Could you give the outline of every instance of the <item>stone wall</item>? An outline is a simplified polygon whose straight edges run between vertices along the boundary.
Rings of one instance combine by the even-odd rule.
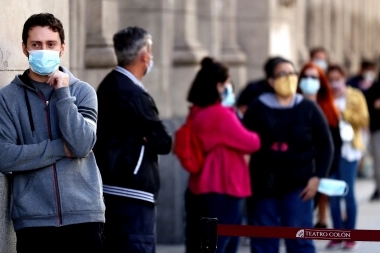
[[[66,30],[67,53],[62,59],[62,65],[67,66],[78,77],[96,88],[104,76],[117,64],[112,47],[112,36],[117,30],[132,25],[142,26],[153,35],[153,52],[155,65],[151,73],[144,79],[144,83],[156,101],[165,124],[172,134],[181,125],[187,112],[186,94],[203,56],[210,55],[230,65],[231,75],[237,90],[243,88],[247,81],[263,76],[262,65],[268,56],[280,55],[290,58],[298,68],[308,60],[308,49],[315,46],[324,46],[329,50],[331,60],[343,64],[352,73],[356,71],[363,57],[378,61],[380,57],[380,46],[378,42],[380,23],[380,17],[376,12],[380,6],[380,2],[376,0],[310,0],[306,1],[286,0],[104,0],[77,0],[23,1],[22,6],[18,1],[0,0],[1,11],[0,16],[0,33],[7,36],[0,36],[0,87],[8,84],[13,77],[28,67],[27,61],[21,50],[21,35],[23,23],[32,14],[42,12],[51,12],[61,19]],[[163,243],[183,243],[183,196],[187,181],[187,175],[174,156],[170,155],[160,157],[161,189],[158,199],[158,242]],[[1,252],[13,252],[7,248],[14,246],[14,238],[9,220],[9,191],[5,176],[1,175],[0,180],[0,238]]]

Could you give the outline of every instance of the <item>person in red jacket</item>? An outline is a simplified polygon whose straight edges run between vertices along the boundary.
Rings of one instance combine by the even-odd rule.
[[[193,119],[193,128],[199,138],[203,150],[206,156],[202,170],[196,174],[190,174],[188,189],[186,195],[186,220],[187,224],[186,231],[186,253],[199,252],[199,230],[197,225],[201,217],[208,217],[217,218],[219,224],[241,224],[243,203],[245,198],[251,196],[250,178],[248,166],[245,156],[254,152],[260,148],[260,139],[256,133],[248,131],[243,125],[232,108],[224,105],[223,100],[227,99],[225,90],[229,88],[231,84],[228,69],[225,65],[206,56],[201,63],[201,68],[197,74],[190,88],[187,100],[192,104],[191,111]],[[238,237],[218,237],[217,252],[236,252],[239,244]]]

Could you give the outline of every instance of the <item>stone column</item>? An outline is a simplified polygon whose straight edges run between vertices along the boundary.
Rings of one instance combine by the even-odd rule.
[[[108,72],[112,68],[116,66],[116,59],[113,48],[112,36],[116,31],[117,27],[118,9],[118,0],[87,0],[85,8],[86,12],[86,36],[85,65],[86,68],[85,79],[89,83],[96,88],[100,82]]]
[[[321,1],[319,0],[310,0],[306,2],[306,24],[307,22],[306,31],[306,36],[307,40],[306,43],[309,49],[309,50],[314,47],[321,46],[323,45],[322,40],[322,15],[323,11]]]
[[[295,63],[299,68],[300,69],[309,59],[309,51],[306,45],[306,34],[307,24],[306,20],[307,10],[307,2],[303,1],[297,1],[296,4],[296,12],[294,21],[294,25],[296,32],[295,30],[294,35],[296,38],[295,42],[296,44],[296,54]]]
[[[171,96],[172,92],[170,85],[172,72],[173,46],[174,30],[174,0],[119,0],[120,10],[119,14],[118,29],[122,29],[131,26],[140,26],[152,35],[153,46],[152,47],[154,59],[154,66],[151,72],[143,78],[143,83],[153,97],[160,112],[160,116],[164,118],[168,118],[172,116]]]
[[[223,0],[210,0],[206,1],[202,0],[197,0],[198,20],[198,36],[199,40],[212,57],[214,57],[218,60],[220,60],[221,53],[222,47],[222,35],[225,31],[225,30],[221,22],[221,18],[223,6]]]
[[[341,8],[340,12],[342,13],[343,17],[343,18],[342,37],[343,42],[342,45],[342,52],[343,54],[342,59],[342,63],[345,68],[349,71],[351,67],[352,63],[352,59],[353,37],[353,30],[354,24],[352,23],[353,15],[353,1],[351,0],[349,1],[345,1]]]
[[[235,93],[245,86],[247,82],[246,63],[246,58],[245,54],[241,51],[239,46],[237,42],[236,19],[236,10],[237,5],[236,0],[223,0],[223,21],[222,25],[223,29],[222,36],[222,51],[221,60],[229,66],[231,78],[234,84]]]
[[[294,25],[295,22],[296,10],[295,0],[284,0],[280,1],[276,0],[269,0],[270,5],[269,18],[270,23],[269,30],[270,30],[269,45],[270,45],[269,52],[270,55],[279,55],[284,57],[288,59],[297,64],[296,60],[297,42],[296,36],[297,31]]]
[[[374,36],[373,40],[374,40],[375,51],[376,59],[378,65],[378,69],[380,69],[380,43],[378,43],[380,40],[380,36],[378,32],[380,29],[380,15],[376,15],[378,14],[376,13],[375,18],[374,22],[375,22],[373,30]],[[378,11],[380,7],[380,1],[375,1],[374,13]]]
[[[269,23],[269,1],[255,0],[237,0],[237,9],[239,13],[237,16],[237,37],[238,43],[246,56],[247,78],[249,81],[255,79],[263,77],[263,65],[270,53],[269,50],[270,46],[269,39]]]
[[[331,9],[332,1],[328,0],[322,0],[322,18],[321,22],[322,34],[322,46],[326,48],[328,50],[329,54],[329,55],[333,55],[334,51],[333,53],[331,49],[332,48],[331,29]]]
[[[331,22],[330,37],[331,35],[330,60],[333,62],[343,63],[343,14],[344,16],[342,9],[344,8],[343,5],[343,1],[341,0],[333,0],[335,1],[331,1]],[[345,4],[348,4],[349,1],[345,1]]]
[[[358,9],[359,11],[359,23],[358,21],[359,29],[359,37],[358,41],[359,55],[359,64],[362,59],[366,57],[366,55],[367,49],[365,48],[367,44],[368,39],[366,36],[367,32],[366,25],[367,25],[366,18],[367,13],[366,12],[366,4],[363,4],[363,1],[359,1]],[[354,71],[357,72],[360,66]]]
[[[173,67],[173,71],[171,88],[172,94],[172,101],[173,115],[176,116],[186,115],[188,111],[188,107],[186,100],[188,90],[199,68],[199,64],[203,57],[209,54],[208,53],[201,44],[198,39],[197,32],[198,25],[197,22],[198,15],[197,10],[197,0],[175,0],[175,17],[174,40]]]
[[[369,0],[369,2],[367,8],[367,16],[368,28],[367,32],[368,40],[368,49],[367,56],[370,60],[374,60],[375,58],[375,43],[379,43],[378,41],[376,42],[374,40],[375,34],[379,32],[373,29],[375,24],[376,17],[378,14],[379,9],[375,9],[377,0]]]
[[[362,26],[361,19],[361,15],[360,6],[362,5],[362,1],[360,0],[352,0],[352,18],[351,22],[352,26],[351,44],[351,48],[348,49],[350,60],[351,58],[351,63],[348,70],[347,71],[352,74],[356,72],[359,69],[361,57],[361,52],[360,47],[361,47],[360,43],[362,39],[361,37],[362,35],[360,32]]]
[[[85,62],[84,60],[85,56],[86,38],[86,0],[78,0],[76,1],[70,1],[69,3],[70,13],[69,11],[70,19],[70,27],[69,31],[70,35],[70,40],[68,45],[68,49],[70,52],[70,70],[74,75],[80,79],[85,78],[84,73]]]

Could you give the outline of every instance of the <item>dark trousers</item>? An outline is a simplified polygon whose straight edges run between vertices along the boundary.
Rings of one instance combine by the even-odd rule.
[[[149,202],[123,197],[106,194],[104,194],[106,209],[105,237],[106,253],[155,253],[155,239],[156,209],[154,204]]]
[[[103,223],[80,223],[82,224],[77,224],[58,227],[36,227],[24,228],[16,231],[17,243],[16,245],[17,249],[17,253],[29,253],[31,252],[48,253],[54,252],[59,253],[76,253],[87,252],[102,253],[104,252],[103,243]]]
[[[224,194],[218,194],[214,193],[197,195],[192,194],[188,189],[185,196],[186,220],[186,227],[185,231],[186,235],[186,253],[196,253],[200,252],[200,220],[202,217],[217,218],[219,224],[236,224],[240,225],[242,222],[242,218],[243,198],[238,198]],[[217,253],[236,253],[239,245],[239,237],[232,237],[218,236]]]

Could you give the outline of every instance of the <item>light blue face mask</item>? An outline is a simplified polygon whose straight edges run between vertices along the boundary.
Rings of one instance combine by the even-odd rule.
[[[320,88],[320,83],[318,79],[307,77],[309,78],[301,78],[300,82],[300,86],[299,86],[303,94],[308,95],[313,95],[317,93]]]
[[[346,196],[349,190],[347,183],[345,181],[333,179],[325,178],[321,178],[319,184],[318,188],[318,192],[319,192],[328,196]]]
[[[235,102],[235,96],[233,92],[232,85],[230,84],[226,84],[225,88],[222,95],[222,105],[226,107],[230,107],[234,106]]]
[[[57,70],[59,66],[60,60],[60,56],[59,58],[60,51],[50,50],[31,50],[33,51],[28,51],[29,53],[29,62],[31,70],[35,73],[44,76],[48,75]]]
[[[325,60],[319,59],[315,59],[317,60],[313,60],[313,64],[314,63],[324,71],[326,71],[328,66],[327,62]]]

